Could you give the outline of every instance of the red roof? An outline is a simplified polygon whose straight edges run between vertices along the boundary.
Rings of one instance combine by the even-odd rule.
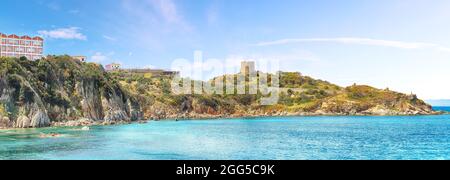
[[[30,40],[32,39],[28,36],[24,36],[20,37],[20,39]]]
[[[34,37],[33,40],[38,40],[43,41],[43,38],[39,37]]]
[[[26,36],[22,36],[20,37],[14,34],[8,35],[1,33],[0,32],[0,37],[7,38],[21,39],[28,40],[36,40],[43,41],[44,39],[40,37],[35,37],[31,38],[31,37],[24,35]]]
[[[17,35],[13,34],[12,34],[7,37],[9,38],[19,38]]]

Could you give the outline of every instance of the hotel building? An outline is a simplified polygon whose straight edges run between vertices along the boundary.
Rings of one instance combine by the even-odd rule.
[[[19,36],[12,34],[13,35],[8,35],[0,33],[0,57],[17,57],[15,58],[25,57],[30,60],[35,60],[39,59],[43,57],[43,50],[44,40],[40,37]]]

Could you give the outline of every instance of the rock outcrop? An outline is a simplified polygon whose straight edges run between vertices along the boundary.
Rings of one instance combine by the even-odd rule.
[[[67,56],[53,57],[52,56],[45,59],[36,61],[23,61],[16,59],[7,59],[5,58],[0,60],[0,128],[30,128],[47,127],[53,124],[78,121],[87,122],[127,122],[136,121],[142,119],[142,114],[140,105],[130,96],[112,79],[108,75],[101,67],[95,64],[84,63],[74,60]],[[87,123],[79,123],[83,125]]]

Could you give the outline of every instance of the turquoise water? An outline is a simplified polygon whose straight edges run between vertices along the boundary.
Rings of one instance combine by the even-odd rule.
[[[443,106],[439,106],[437,107],[433,107],[434,110],[439,111],[443,111],[450,112],[450,107]]]
[[[137,124],[113,126],[94,127],[89,131],[82,131],[76,128],[51,128],[35,130],[0,130],[0,159],[159,159],[168,160],[177,159],[187,160],[191,159],[198,160],[205,159],[260,160],[279,159],[283,160],[312,159],[450,159],[450,114],[439,116],[393,117],[286,117],[250,119],[216,120],[182,121],[169,121],[151,122],[147,124]],[[61,133],[62,137],[46,138],[40,138],[40,133]]]

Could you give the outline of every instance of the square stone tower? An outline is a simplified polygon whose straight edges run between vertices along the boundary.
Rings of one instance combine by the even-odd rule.
[[[245,61],[241,62],[241,69],[240,73],[243,74],[252,74],[256,73],[256,69],[255,62],[253,61]]]

